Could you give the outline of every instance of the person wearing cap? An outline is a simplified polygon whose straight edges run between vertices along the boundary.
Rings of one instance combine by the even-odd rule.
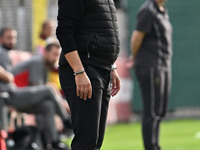
[[[136,75],[139,81],[142,95],[143,103],[143,113],[142,124],[143,138],[145,150],[160,150],[159,142],[159,138],[160,124],[162,120],[166,114],[167,108],[171,85],[171,70],[172,48],[172,26],[170,22],[168,12],[165,3],[168,0],[147,0],[140,9],[138,13],[136,27],[133,33],[131,41],[131,47]]]

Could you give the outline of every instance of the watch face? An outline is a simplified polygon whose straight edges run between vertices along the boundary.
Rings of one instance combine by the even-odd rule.
[[[116,67],[116,64],[113,64],[112,67],[112,69],[116,69],[117,65]]]

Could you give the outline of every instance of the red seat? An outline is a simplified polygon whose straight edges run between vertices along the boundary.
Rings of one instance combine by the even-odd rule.
[[[2,130],[1,132],[0,130],[0,150],[7,150],[5,139],[7,138],[7,134],[6,131]]]
[[[27,71],[23,72],[15,76],[15,83],[17,86],[18,87],[25,87],[29,85],[29,73],[30,72]]]

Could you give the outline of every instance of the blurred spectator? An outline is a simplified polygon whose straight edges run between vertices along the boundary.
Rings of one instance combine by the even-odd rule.
[[[22,62],[17,65],[12,69],[12,73],[15,75],[23,74],[23,73],[27,71],[29,75],[28,80],[28,84],[31,85],[43,85],[47,84],[48,77],[49,70],[50,71],[55,67],[56,63],[58,60],[60,52],[60,45],[57,43],[51,43],[46,46],[45,49],[43,56],[37,55],[33,56],[32,58]],[[69,108],[66,102],[62,97],[59,90],[55,84],[53,82],[52,84],[48,84],[48,85],[52,87],[55,92],[53,93],[58,97],[54,100],[58,100],[54,103],[57,105],[54,105],[57,113],[61,118],[66,126],[71,124],[70,123],[69,118],[70,118],[68,114],[69,110]],[[65,110],[68,110],[68,112],[67,111]]]
[[[10,72],[12,68],[11,60],[10,59],[8,55],[8,51],[14,48],[15,45],[17,41],[17,33],[14,29],[10,28],[3,28],[0,32],[0,91],[3,92],[8,92],[10,95],[10,99],[7,101],[8,105],[9,105],[17,109],[18,111],[28,113],[39,114],[44,117],[43,118],[43,123],[48,131],[52,144],[52,147],[57,150],[67,150],[68,148],[63,144],[59,141],[58,134],[56,130],[55,131],[54,117],[55,111],[54,107],[56,99],[58,98],[54,95],[56,95],[52,89],[52,88],[45,86],[34,86],[22,88],[17,88],[14,83],[14,77],[12,73]]]
[[[56,37],[55,36],[56,23],[54,20],[47,20],[42,24],[41,28],[40,37],[39,35],[39,40],[36,51],[36,54],[43,55],[45,52],[45,48],[48,44],[53,43],[54,43],[58,42]],[[61,89],[59,81],[58,71],[57,66],[53,68],[48,72],[48,82],[54,83],[55,87],[56,86],[60,91]]]
[[[41,31],[39,37],[39,39],[36,50],[36,53],[42,55],[44,52],[45,48],[48,43],[51,43],[56,41],[55,35],[56,23],[54,20],[47,20],[42,24]]]
[[[147,0],[142,6],[139,11],[135,30],[132,37],[131,43],[131,47],[133,55],[133,59],[135,67],[136,75],[139,81],[142,93],[143,99],[143,118],[142,120],[143,138],[145,150],[160,150],[159,141],[159,132],[160,124],[161,120],[165,117],[167,109],[168,101],[171,85],[171,68],[172,46],[172,28],[171,24],[169,20],[168,12],[165,4],[166,0]]]

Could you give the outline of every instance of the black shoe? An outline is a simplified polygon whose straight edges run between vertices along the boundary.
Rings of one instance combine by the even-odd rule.
[[[52,149],[55,150],[70,150],[69,146],[68,146],[65,144],[59,141],[57,142],[53,142],[52,145]]]

